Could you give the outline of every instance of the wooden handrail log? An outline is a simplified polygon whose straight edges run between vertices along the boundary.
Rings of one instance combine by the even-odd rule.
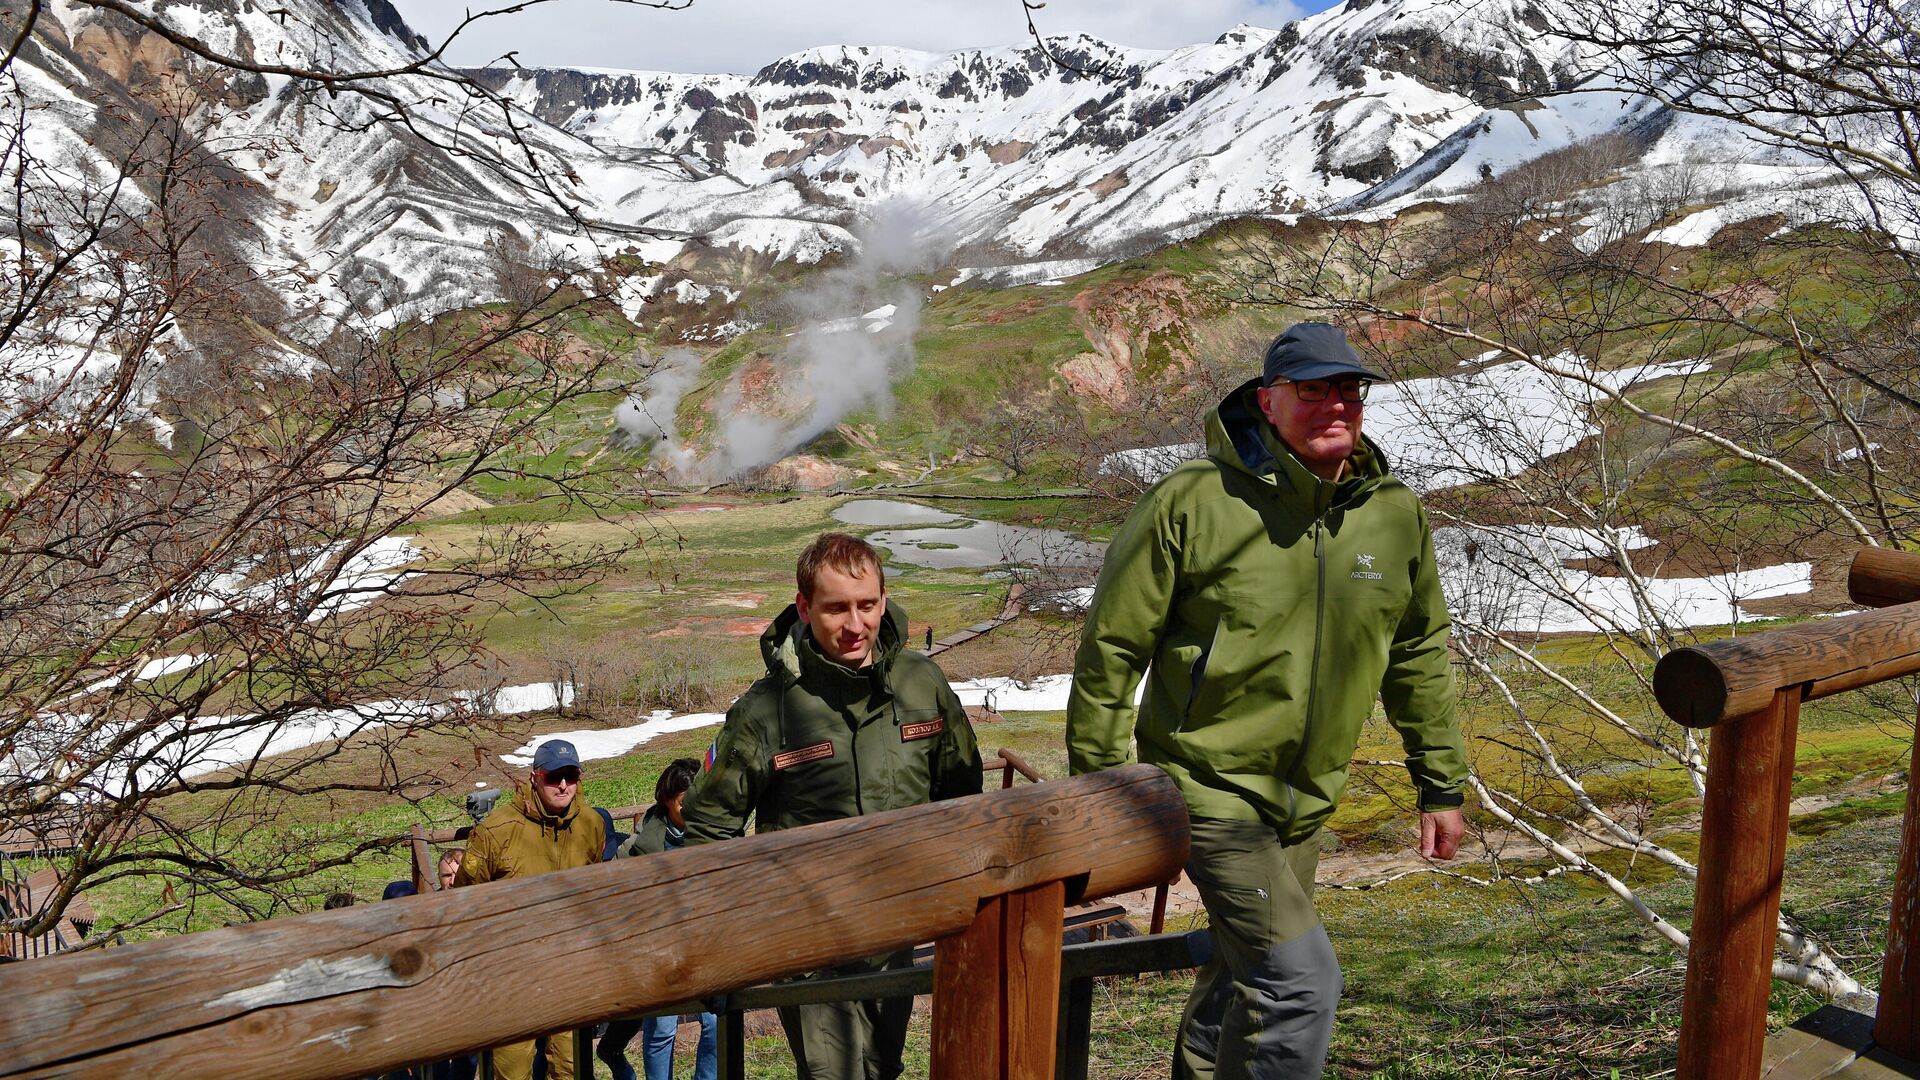
[[[1660,660],[1654,674],[1654,691],[1663,710],[1678,723],[1695,728],[1711,727],[1731,719],[1757,714],[1767,708],[1776,689],[1802,686],[1802,700],[1812,700],[1920,671],[1920,601],[1871,611],[1758,632],[1675,650]]]
[[[997,751],[1000,756],[983,762],[983,772],[997,772],[1009,765],[1031,782],[1042,782],[1045,778],[1027,764],[1020,756],[1004,749]],[[461,829],[471,829],[472,822],[462,826],[427,829],[424,835],[429,844],[444,845],[456,842]],[[640,817],[655,804],[649,803],[607,809],[617,824],[628,819]],[[390,844],[408,843],[412,837],[410,833],[397,835],[386,840]],[[503,792],[503,798],[512,798],[511,791]]]
[[[1848,578],[1848,593],[1853,602],[1873,607],[1886,607],[1920,600],[1920,553],[1908,552],[1870,546],[1857,552],[1850,567]]]
[[[1170,878],[1188,854],[1185,806],[1167,775],[1152,766],[1132,766],[1065,780],[535,877],[256,923],[0,970],[0,1076],[141,1075],[160,1062],[169,1074],[278,1077],[359,1076],[768,981],[967,930],[983,900],[1064,879],[1072,901],[1143,888]]]

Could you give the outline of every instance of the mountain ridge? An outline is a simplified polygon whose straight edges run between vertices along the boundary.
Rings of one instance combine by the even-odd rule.
[[[1099,257],[1179,238],[1234,216],[1312,213],[1345,202],[1394,177],[1485,111],[1472,95],[1520,96],[1566,89],[1575,79],[1568,45],[1538,33],[1545,17],[1527,0],[1478,5],[1467,16],[1435,0],[1388,0],[1345,5],[1277,29],[1242,24],[1205,43],[1166,50],[1128,49],[1082,35],[1023,45],[936,53],[880,46],[824,46],[777,58],[752,75],[689,75],[548,68],[471,71],[533,114],[602,148],[646,149],[699,159],[750,189],[789,182],[856,216],[891,198],[917,203],[966,257],[1019,260]]]
[[[1578,50],[1553,37],[1533,0],[1487,0],[1464,10],[1443,0],[1356,0],[1276,29],[1239,24],[1209,42],[1165,50],[1125,48],[1082,35],[944,54],[881,46],[827,45],[776,58],[749,76],[530,67],[474,72],[514,105],[515,145],[500,114],[454,100],[433,69],[380,82],[407,113],[287,75],[220,72],[202,88],[196,122],[234,177],[237,242],[295,317],[393,319],[490,300],[491,240],[502,235],[586,267],[621,253],[652,266],[672,262],[689,243],[757,267],[773,261],[813,262],[856,249],[858,225],[891,203],[912,206],[928,257],[964,268],[1097,265],[1195,235],[1232,218],[1370,213],[1455,194],[1517,165],[1597,135],[1627,133],[1649,158],[1676,159],[1701,141],[1703,126],[1626,95],[1573,93],[1585,71]],[[16,61],[39,136],[65,157],[107,174],[117,167],[94,147],[111,114],[142,116],[154,78],[207,66],[119,16],[61,4],[47,8]],[[247,0],[147,0],[155,17],[215,50],[295,65],[396,69],[423,62],[429,46],[389,0],[291,0],[271,12]],[[540,171],[533,184],[507,166]]]

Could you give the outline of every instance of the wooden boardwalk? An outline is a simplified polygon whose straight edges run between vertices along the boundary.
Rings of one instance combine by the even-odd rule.
[[[1761,1076],[1766,1080],[1885,1080],[1920,1077],[1920,1064],[1897,1057],[1873,1042],[1874,1016],[1829,1004],[1769,1038],[1765,1046]]]
[[[1021,603],[1026,591],[1024,585],[1016,583],[1010,588],[1008,597],[999,614],[993,618],[970,626],[958,632],[936,640],[924,651],[927,656],[932,657],[989,633],[1015,620],[1021,613]]]

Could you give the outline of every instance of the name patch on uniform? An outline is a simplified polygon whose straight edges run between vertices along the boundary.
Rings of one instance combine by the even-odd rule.
[[[901,737],[903,742],[927,738],[939,734],[944,731],[944,717],[925,722],[903,725],[901,729]]]
[[[778,754],[772,758],[772,765],[775,771],[783,770],[792,766],[824,758],[831,758],[834,754],[834,748],[831,742],[822,742],[814,745]]]

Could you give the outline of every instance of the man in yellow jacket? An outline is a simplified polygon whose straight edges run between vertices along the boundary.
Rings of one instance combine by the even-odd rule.
[[[465,856],[452,882],[457,887],[514,877],[526,877],[600,862],[606,845],[602,818],[579,800],[580,760],[573,744],[554,738],[536,747],[530,780],[516,789],[513,799],[501,801],[472,832]],[[494,1049],[495,1075],[502,1080],[531,1080],[536,1041],[528,1040]],[[547,1076],[552,1080],[574,1080],[572,1033],[564,1032],[546,1037]]]

